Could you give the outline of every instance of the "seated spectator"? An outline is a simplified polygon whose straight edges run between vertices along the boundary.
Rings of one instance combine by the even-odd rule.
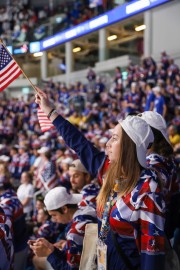
[[[34,233],[32,237],[30,238],[34,239],[38,238],[42,238],[42,237],[46,239],[52,243],[55,243],[56,240],[58,235],[58,224],[54,222],[51,221],[51,218],[47,211],[45,207],[40,209],[39,208],[37,215],[37,221],[39,226],[34,228]]]
[[[88,205],[92,206],[92,207],[96,208],[96,198],[99,192],[100,188],[95,178],[93,182],[91,176],[85,168],[79,159],[76,159],[70,164],[69,169],[70,180],[72,188],[72,192],[77,193],[81,193],[83,196],[82,202],[80,204],[81,206]]]
[[[25,220],[23,212],[23,207],[18,198],[17,195],[14,190],[13,190],[8,177],[7,178],[7,173],[5,174],[6,171],[4,169],[4,177],[1,173],[0,184],[0,204],[4,211],[6,216],[9,217],[12,223],[13,229],[13,239],[15,255],[14,257],[15,261],[14,268],[16,270],[24,269],[25,268],[27,253],[27,240],[26,227]],[[3,164],[0,165],[3,166]]]
[[[74,113],[69,117],[69,120],[73,125],[80,126],[81,123],[83,119],[82,115],[76,111],[72,112]]]
[[[85,224],[90,223],[97,223],[95,209],[89,206],[82,208],[78,207],[78,203],[82,200],[82,195],[78,194],[69,194],[64,187],[56,187],[48,192],[45,198],[44,202],[47,209],[49,213],[52,217],[55,222],[66,224],[69,228],[66,237],[67,242],[65,246],[62,250],[57,249],[56,247],[45,239],[41,238],[35,241],[29,240],[29,244],[36,256],[41,257],[47,257],[48,261],[55,270],[62,269],[71,269],[78,270],[81,256],[83,241],[85,226]]]
[[[44,190],[48,190],[58,185],[58,179],[57,179],[55,163],[51,160],[51,157],[50,148],[43,146],[37,152],[40,154],[41,158],[39,164],[35,173],[36,184],[36,188]]]
[[[166,115],[167,107],[165,103],[165,100],[162,94],[161,95],[161,90],[160,86],[157,86],[153,88],[153,91],[155,95],[153,110],[154,111],[160,114],[165,118]]]
[[[141,99],[139,91],[139,88],[136,82],[132,82],[131,85],[131,91],[127,94],[125,95],[124,99],[124,103],[123,105],[125,109],[126,114],[133,113],[139,111],[140,111],[140,107],[141,103],[140,104]]]
[[[119,79],[123,78],[122,77],[121,69],[118,65],[115,69],[114,81],[116,84],[117,86]]]
[[[0,261],[1,269],[8,270],[15,269],[13,268],[14,258],[14,248],[13,243],[12,228],[12,224],[8,217],[5,214],[2,208],[0,206],[0,256],[1,260]]]
[[[155,97],[155,95],[152,90],[152,84],[150,83],[149,82],[146,86],[146,90],[145,88],[146,94],[146,100],[145,111],[151,111],[153,110],[153,106]]]
[[[37,196],[35,205],[34,210],[33,216],[32,219],[35,225],[37,225],[37,215],[39,210],[44,208],[45,207],[44,202],[44,197],[40,195],[38,196]]]
[[[18,173],[19,167],[19,156],[18,151],[16,147],[12,147],[10,150],[11,161],[9,165],[9,170],[11,174],[12,178],[18,181],[19,181],[19,171]]]
[[[21,176],[21,184],[18,189],[17,191],[17,195],[23,206],[23,211],[25,215],[26,221],[28,221],[31,219],[33,212],[33,202],[34,188],[31,182],[32,180],[31,174],[28,172],[23,172]]]
[[[170,125],[168,128],[169,139],[173,147],[177,144],[179,144],[180,142],[180,133],[179,135],[176,127],[177,126]]]
[[[96,78],[96,74],[91,67],[89,67],[88,72],[86,77],[90,83],[91,82],[94,81]]]
[[[30,169],[30,165],[29,160],[28,150],[26,146],[23,144],[19,145],[17,145],[17,147],[19,155],[18,173],[19,179],[19,181],[22,173],[22,172],[27,171]]]

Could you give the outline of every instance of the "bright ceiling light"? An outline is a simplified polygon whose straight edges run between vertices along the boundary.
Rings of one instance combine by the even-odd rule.
[[[75,47],[73,50],[74,53],[76,53],[82,50],[81,49],[80,47]]]
[[[107,40],[110,41],[117,39],[117,35],[112,35],[108,37]]]
[[[43,55],[43,52],[37,52],[32,55],[35,57],[39,57]]]
[[[135,31],[141,31],[146,29],[146,25],[142,25],[135,27]]]

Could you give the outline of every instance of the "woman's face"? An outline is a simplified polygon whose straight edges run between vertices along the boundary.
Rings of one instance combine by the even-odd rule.
[[[118,159],[119,155],[120,145],[122,133],[122,129],[120,124],[117,124],[113,130],[112,136],[111,137],[109,141],[107,142],[106,147],[106,152],[111,163],[111,161],[116,161]]]
[[[25,172],[23,172],[21,176],[21,183],[24,184],[31,182],[30,181],[28,174]]]

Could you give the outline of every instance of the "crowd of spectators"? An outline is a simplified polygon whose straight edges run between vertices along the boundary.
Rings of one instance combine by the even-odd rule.
[[[101,13],[113,8],[113,1],[100,1],[100,5],[91,5],[89,1],[77,0],[79,1],[66,1],[66,3],[61,3],[57,5],[53,5],[53,1],[47,1],[47,4],[43,6],[31,5],[29,0],[25,1],[23,0],[19,1],[13,0],[14,1],[9,1],[0,7],[0,37],[9,45],[8,43],[20,44],[20,43],[33,41],[42,39],[58,32],[79,24],[88,20],[96,16]]]
[[[180,69],[166,53],[162,51],[160,63],[157,63],[150,57],[143,60],[141,65],[135,65],[131,62],[127,68],[127,78],[123,79],[121,68],[116,66],[114,73],[113,82],[109,90],[100,75],[99,76],[90,68],[87,74],[87,85],[77,82],[68,86],[64,82],[55,83],[51,80],[43,83],[43,90],[48,94],[49,98],[54,104],[58,112],[79,128],[90,141],[100,150],[105,151],[107,142],[110,137],[110,130],[116,125],[117,121],[125,118],[127,114],[142,113],[140,112],[151,110],[158,112],[165,118],[168,126],[169,139],[173,147],[178,168],[180,163]],[[64,227],[52,222],[44,209],[43,198],[46,192],[57,186],[63,186],[74,193],[73,184],[70,180],[71,175],[70,168],[73,160],[77,159],[76,155],[71,149],[67,147],[62,137],[58,135],[55,127],[44,133],[43,134],[40,128],[37,115],[37,105],[34,100],[34,95],[30,94],[27,99],[23,98],[13,98],[9,99],[3,92],[3,97],[0,104],[0,205],[4,210],[3,201],[7,198],[3,194],[7,192],[5,187],[10,185],[14,188],[9,191],[8,196],[13,196],[13,201],[17,209],[13,210],[15,214],[9,216],[13,223],[17,222],[16,215],[19,216],[23,209],[25,216],[25,220],[28,230],[28,238],[45,237],[47,240],[55,243],[59,239],[63,239]],[[32,268],[32,254],[29,250],[28,266]],[[21,212],[17,211],[20,203],[15,198],[21,200]],[[76,189],[76,192],[81,192],[82,187]],[[21,251],[25,249],[23,245]],[[180,171],[177,172],[179,177]],[[17,190],[17,194],[13,190]],[[23,238],[27,240],[27,236]]]

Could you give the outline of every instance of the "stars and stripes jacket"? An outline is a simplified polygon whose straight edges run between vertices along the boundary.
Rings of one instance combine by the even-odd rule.
[[[21,203],[17,197],[17,195],[14,190],[10,189],[6,189],[0,196],[0,203],[7,217],[9,217],[12,223],[13,229],[13,238],[14,248],[15,252],[19,252],[27,247],[27,242],[28,238],[27,237],[27,233],[25,219],[23,211],[23,207]]]
[[[110,222],[111,231],[116,232],[118,242],[123,248],[125,254],[131,259],[132,267],[134,269],[142,269],[140,270],[151,269],[155,270],[164,266],[164,218],[165,204],[157,180],[157,175],[154,171],[148,170],[144,170],[134,190],[116,202],[111,211],[109,220]],[[104,152],[101,152],[93,146],[91,142],[87,140],[79,130],[60,115],[52,122],[65,141],[68,146],[74,150],[89,173],[95,177],[100,172],[104,173],[104,166],[108,167],[108,162]],[[111,236],[111,232],[109,232],[107,242],[108,247],[107,251],[108,255],[108,270],[112,270],[127,269],[122,259],[117,251]],[[101,223],[100,218],[98,223]]]
[[[67,241],[65,248],[62,250],[55,248],[54,252],[50,254],[47,258],[47,259],[53,268],[53,269],[58,270],[78,270],[79,268],[80,260],[82,251],[83,241],[85,230],[85,228],[86,224],[91,223],[97,223],[97,220],[96,213],[95,209],[89,206],[85,206],[87,207],[79,207],[77,211],[74,213],[72,221],[68,224],[69,229],[67,230],[66,237],[65,237]]]
[[[0,205],[0,268],[2,269],[11,270],[15,269],[13,268],[14,250],[13,244],[12,229],[12,224],[10,220],[5,214],[3,210]]]

